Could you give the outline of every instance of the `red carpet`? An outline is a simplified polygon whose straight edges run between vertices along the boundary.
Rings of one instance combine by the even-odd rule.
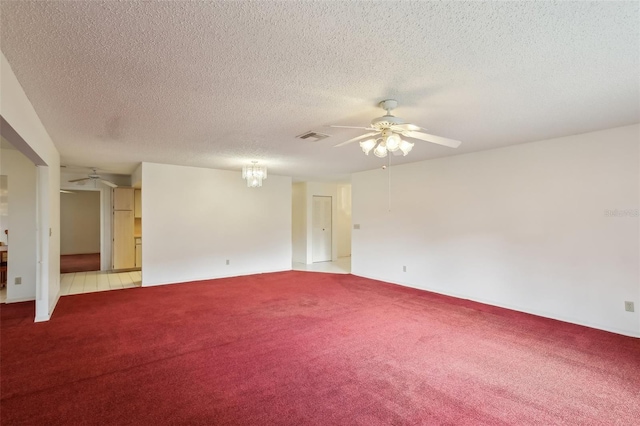
[[[100,253],[94,253],[91,254],[61,255],[60,264],[60,272],[62,273],[81,272],[96,271],[100,270]]]
[[[470,302],[347,275],[319,274],[294,271],[150,288],[141,288],[62,297],[51,322],[33,324],[33,304],[1,305],[1,424],[6,425],[24,424],[55,425],[101,424],[134,425],[194,424],[285,425],[537,424],[542,425],[563,424],[637,424],[640,417],[640,340]]]

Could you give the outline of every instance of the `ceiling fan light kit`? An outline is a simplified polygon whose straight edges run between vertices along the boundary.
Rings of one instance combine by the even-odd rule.
[[[266,166],[258,166],[256,161],[252,161],[252,164],[243,166],[242,178],[247,180],[247,187],[253,188],[262,186],[262,181],[267,178],[267,170]]]
[[[367,156],[372,150],[374,155],[380,158],[384,158],[390,152],[405,156],[411,151],[415,144],[403,138],[410,138],[417,139],[453,148],[457,148],[462,142],[442,137],[420,132],[425,129],[410,123],[406,123],[402,118],[393,116],[390,112],[397,107],[397,101],[389,99],[380,102],[379,106],[387,112],[384,116],[375,118],[371,122],[370,127],[342,126],[329,126],[337,128],[355,128],[371,131],[363,135],[359,136],[337,145],[335,147],[343,146],[347,144],[365,139],[359,143],[360,147]]]
[[[403,156],[405,156],[412,150],[414,143],[409,142],[401,138],[398,134],[394,133],[389,130],[384,130],[382,133],[384,137],[376,139],[370,139],[360,142],[360,147],[367,156],[372,150],[377,157],[382,158],[386,157],[388,152],[395,152],[399,150],[402,152]]]

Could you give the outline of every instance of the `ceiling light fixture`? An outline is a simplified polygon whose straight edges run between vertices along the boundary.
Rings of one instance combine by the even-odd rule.
[[[402,139],[398,134],[387,129],[382,132],[382,137],[377,139],[370,139],[360,142],[360,146],[365,154],[368,155],[373,150],[374,155],[380,158],[383,158],[387,156],[388,152],[393,152],[400,150],[405,157],[412,149],[415,144]]]
[[[334,147],[340,147],[360,140],[360,147],[367,156],[372,150],[375,156],[382,158],[386,157],[390,151],[396,155],[401,155],[407,156],[415,144],[403,138],[415,139],[433,143],[453,148],[460,146],[461,142],[459,141],[425,133],[423,128],[414,124],[405,122],[402,118],[392,115],[391,111],[397,107],[398,102],[392,99],[388,99],[380,102],[379,106],[387,112],[384,116],[375,118],[371,122],[369,126],[357,126],[331,125],[328,127],[366,130],[368,133],[358,136],[336,145]]]
[[[258,166],[256,161],[252,161],[252,165],[247,165],[243,166],[242,178],[247,180],[247,186],[251,188],[260,187],[262,186],[262,181],[267,178],[267,170],[266,166]]]

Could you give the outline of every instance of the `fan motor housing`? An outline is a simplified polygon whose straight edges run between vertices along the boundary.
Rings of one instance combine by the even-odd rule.
[[[385,116],[375,118],[371,122],[372,127],[379,128],[388,128],[395,125],[404,124],[404,120],[398,117],[390,115],[383,115]]]

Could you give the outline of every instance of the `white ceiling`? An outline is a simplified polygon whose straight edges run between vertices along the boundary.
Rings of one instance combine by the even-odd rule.
[[[330,124],[364,125],[384,112],[375,105],[389,96],[401,102],[395,114],[428,129],[431,133],[464,141],[458,151],[419,141],[408,157],[392,157],[391,164],[464,153],[640,122],[640,45],[639,2],[309,2],[170,2],[114,1],[53,2],[1,1],[2,50],[62,155],[62,164],[93,166],[119,173],[130,173],[138,162],[145,161],[237,170],[254,158],[269,166],[269,172],[301,179],[343,179],[353,172],[375,168],[387,162],[371,155],[366,157],[355,143],[339,149],[331,146],[360,134],[358,130],[340,130],[323,127]],[[330,138],[314,143],[294,138],[309,129],[330,134]]]

